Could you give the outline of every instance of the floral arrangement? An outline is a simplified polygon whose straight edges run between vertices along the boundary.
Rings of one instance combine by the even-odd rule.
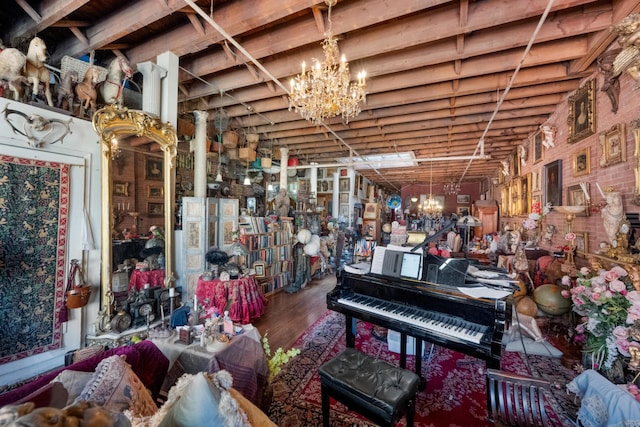
[[[550,213],[551,209],[551,204],[547,203],[544,207],[541,206],[541,202],[537,200],[532,202],[532,211],[524,221],[523,226],[525,230],[532,230],[536,229],[545,217]]]
[[[289,362],[289,361],[300,353],[300,349],[296,348],[292,348],[285,352],[280,346],[272,356],[268,338],[268,330],[262,338],[262,343],[263,349],[268,360],[269,374],[269,381],[270,381],[281,372],[282,366]]]
[[[571,288],[562,291],[563,296],[572,298],[574,312],[581,316],[581,322],[576,327],[574,341],[583,343],[583,351],[592,354],[592,368],[610,370],[616,360],[630,358],[629,347],[640,347],[639,338],[635,332],[640,324],[640,292],[636,291],[626,270],[617,265],[608,271],[604,270],[594,273],[587,267],[581,268],[574,284],[568,276],[563,277],[562,283]]]

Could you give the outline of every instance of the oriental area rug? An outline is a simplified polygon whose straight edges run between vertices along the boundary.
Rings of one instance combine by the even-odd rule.
[[[487,419],[485,365],[484,361],[435,345],[428,362],[430,344],[425,343],[426,347],[422,373],[427,382],[426,389],[417,394],[415,427],[481,427],[494,425]],[[336,356],[345,346],[345,320],[343,314],[329,311],[296,340],[294,347],[301,348],[301,353],[286,365],[273,382],[273,398],[268,413],[271,420],[281,427],[322,426],[320,379],[316,371],[320,365]],[[544,378],[554,381],[555,391],[547,397],[548,405],[553,412],[573,417],[577,409],[572,397],[567,394],[565,386],[576,374],[562,366],[558,359],[530,355],[525,358],[521,353],[503,352],[501,369],[518,374]],[[394,364],[399,365],[399,354],[390,352],[386,342],[372,336],[372,324],[357,321],[356,348],[367,354]],[[331,399],[331,427],[370,427],[374,424]],[[414,356],[407,356],[407,369],[413,369],[415,360]],[[557,421],[557,426],[572,425],[568,422]],[[405,426],[404,417],[398,425]]]
[[[4,325],[0,344],[0,364],[59,348],[61,344],[62,336],[60,313],[65,310],[64,301],[65,252],[68,221],[70,165],[8,156],[0,156],[0,302],[0,324]]]

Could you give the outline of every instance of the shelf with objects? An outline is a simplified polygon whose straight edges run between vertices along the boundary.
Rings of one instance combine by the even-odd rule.
[[[242,259],[243,266],[253,270],[257,281],[265,295],[280,291],[288,285],[292,276],[292,249],[293,227],[291,221],[285,218],[278,221],[269,218],[246,216],[240,216],[239,222],[240,232],[240,242],[247,248],[248,252]]]

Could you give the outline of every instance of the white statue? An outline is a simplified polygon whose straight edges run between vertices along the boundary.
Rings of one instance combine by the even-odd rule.
[[[280,218],[288,216],[290,205],[290,200],[287,193],[286,189],[281,188],[278,194],[275,199],[275,211],[276,215]]]
[[[603,219],[604,228],[610,244],[618,237],[617,236],[620,224],[624,217],[622,198],[621,194],[615,191],[607,192],[606,199],[606,205],[601,212]]]
[[[550,148],[555,147],[556,128],[552,126],[548,125],[541,125],[540,128],[543,134],[543,138],[542,143],[545,148]]]

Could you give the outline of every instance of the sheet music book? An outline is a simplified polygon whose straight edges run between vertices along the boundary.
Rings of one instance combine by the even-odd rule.
[[[372,257],[370,273],[393,277],[401,277],[402,271],[403,260],[406,253],[411,253],[412,247],[406,247],[395,245],[389,245],[385,247],[381,246],[376,246]],[[408,270],[406,271],[408,275],[411,268],[415,268],[415,258],[411,258],[407,266]],[[418,255],[420,259],[422,256],[422,248],[412,253],[414,255]],[[405,277],[413,277],[413,271],[410,276],[402,276]],[[420,262],[420,273],[422,266]],[[420,279],[421,275],[416,278]]]

